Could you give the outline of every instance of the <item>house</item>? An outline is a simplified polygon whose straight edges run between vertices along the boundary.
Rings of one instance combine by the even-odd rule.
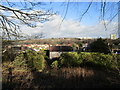
[[[28,45],[22,45],[27,47],[30,48],[34,49],[33,50],[37,52],[43,49],[48,50],[49,49],[49,45],[47,44],[32,44]]]
[[[59,58],[62,53],[65,52],[72,52],[73,50],[73,48],[69,46],[50,46],[49,49],[49,57],[50,59]]]

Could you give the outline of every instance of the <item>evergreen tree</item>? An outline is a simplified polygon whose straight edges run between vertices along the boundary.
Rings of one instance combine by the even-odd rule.
[[[108,46],[106,42],[104,42],[106,41],[101,38],[98,38],[97,40],[90,44],[90,47],[92,52],[96,52],[105,53],[105,54],[110,53],[109,47]]]

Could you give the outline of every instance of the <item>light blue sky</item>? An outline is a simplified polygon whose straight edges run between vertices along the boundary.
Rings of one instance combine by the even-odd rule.
[[[68,2],[51,2],[53,3],[46,2],[42,2],[42,5],[39,5],[33,8],[37,10],[41,9],[46,10],[52,9],[56,14],[57,11],[57,15],[58,14],[62,17],[64,17],[65,16],[65,19],[72,19],[77,20],[79,21],[81,16],[85,11],[90,3],[91,2],[69,2],[69,6],[67,12],[66,17],[65,15],[67,6],[68,4]],[[101,2],[93,2],[89,10],[84,16],[81,22],[88,25],[92,25],[99,21],[100,13],[101,7],[100,9]],[[113,14],[116,14],[118,10],[117,11],[118,5],[117,7],[117,2],[107,2],[106,7],[106,11],[107,11],[105,15],[106,15],[106,20],[107,20],[113,16],[115,15]],[[23,2],[19,3],[21,2],[15,2],[17,3],[13,3],[17,5],[12,7],[19,8],[23,8],[24,5],[25,7],[25,3]],[[7,3],[3,2],[2,4],[6,6],[10,6]],[[28,4],[27,2],[27,6],[29,6]],[[110,16],[111,14],[111,17]]]
[[[34,7],[35,10],[38,10],[38,9],[41,10],[42,9],[42,10],[48,10],[51,9],[53,12],[57,13],[57,18],[54,19],[61,19],[62,20],[63,17],[65,17],[64,21],[65,21],[65,23],[68,23],[69,22],[70,23],[71,22],[72,23],[72,22],[76,22],[79,23],[76,27],[78,26],[80,28],[81,26],[78,26],[80,24],[83,25],[86,29],[84,29],[84,32],[85,30],[88,31],[88,29],[91,29],[91,26],[92,28],[97,26],[101,26],[101,29],[103,29],[101,31],[103,30],[104,31],[104,27],[100,25],[97,25],[103,21],[100,20],[100,16],[101,14],[100,14],[100,10],[102,9],[100,8],[101,7],[100,5],[101,5],[101,2],[93,2],[88,12],[84,15],[84,17],[83,17],[81,22],[79,21],[82,14],[84,13],[90,3],[90,2],[69,2],[69,6],[67,11],[67,14],[65,15],[68,3],[67,2],[52,2],[52,3],[48,3],[48,2],[42,2],[42,5],[38,5],[38,6]],[[105,10],[107,11],[105,12],[106,14],[105,14],[105,21],[109,21],[117,12],[119,10],[117,9],[118,8],[117,2],[108,2],[106,3],[106,7]],[[100,35],[101,37],[108,37],[109,35],[108,36],[105,36],[106,34],[103,35],[101,34],[99,35],[100,32],[98,31],[98,33],[95,31],[95,34],[92,33],[91,35],[87,35],[87,33],[84,35],[83,36],[81,35],[79,36],[79,35],[76,35],[74,37],[76,36],[76,37],[81,37],[82,36],[82,37],[92,37],[93,34],[93,37],[99,37]],[[16,4],[17,6],[14,6],[14,8],[19,8],[20,9],[20,8],[23,8],[23,6],[25,6],[25,5],[23,1],[22,3],[19,2],[13,3]],[[107,33],[111,34],[110,33],[116,33],[116,32],[114,32],[113,30],[116,26],[113,29],[111,28],[112,29],[107,31]],[[114,18],[114,20],[112,21],[114,23],[114,22],[117,23],[118,21],[117,21],[118,20],[117,15],[116,18]],[[66,35],[66,36],[68,36],[68,37],[73,37],[72,32],[69,33],[69,35]],[[5,2],[2,2],[2,4],[8,6]],[[61,29],[61,34],[58,34],[62,36],[62,33],[63,33]],[[48,38],[52,36],[52,33],[51,36],[48,36]],[[46,27],[44,26],[44,29],[46,29]],[[74,32],[74,28],[72,28]],[[64,31],[67,30],[66,28]],[[69,27],[70,24],[67,27]],[[45,33],[48,33],[45,31]],[[53,35],[54,37],[57,37]],[[112,23],[111,25],[113,25]],[[108,28],[110,28],[110,26]],[[94,31],[93,29],[92,31]],[[65,35],[63,35],[65,37]],[[81,31],[80,31],[81,34]],[[113,32],[110,31],[113,31]],[[49,35],[49,34],[46,34]],[[58,25],[58,26],[60,26]],[[117,30],[117,28],[116,29]],[[56,32],[57,33],[57,31]],[[23,3],[23,4],[22,3]],[[63,23],[64,24],[64,23]],[[116,24],[115,25],[116,25]],[[49,25],[48,25],[49,26]],[[63,25],[64,26],[64,25]],[[50,26],[51,27],[51,26]],[[95,28],[96,29],[96,28]],[[67,31],[68,32],[68,31]],[[77,31],[78,32],[78,31]],[[59,32],[60,33],[60,32]]]

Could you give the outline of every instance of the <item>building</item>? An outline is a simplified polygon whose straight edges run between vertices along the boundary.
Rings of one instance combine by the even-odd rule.
[[[73,48],[69,46],[50,46],[49,49],[49,57],[50,59],[59,58],[62,53],[65,52],[72,52],[73,50]]]
[[[110,37],[110,39],[117,39],[116,34],[111,34]]]
[[[41,50],[48,50],[49,49],[49,45],[47,44],[31,44],[27,45],[22,45],[25,46],[29,48],[31,48],[37,52]]]

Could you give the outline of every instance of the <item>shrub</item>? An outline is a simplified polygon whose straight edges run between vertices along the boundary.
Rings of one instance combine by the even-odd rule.
[[[115,66],[114,65],[115,63],[112,55],[100,53],[95,53],[97,54],[93,54],[94,61],[96,61],[96,64],[100,66],[101,67],[107,68],[111,68]]]
[[[92,53],[82,52],[78,54],[77,52],[70,52],[66,53],[63,53],[60,58],[60,62],[61,66],[70,67],[84,66],[89,67],[95,67],[100,68],[113,69],[117,68],[119,65],[120,67],[120,55],[118,55],[114,57],[112,56],[114,55],[99,53]],[[117,58],[117,64],[116,63],[115,59],[113,58]],[[118,66],[117,65],[118,64]]]
[[[10,63],[14,66],[20,67],[23,66],[21,67],[26,67],[27,66],[26,61],[23,54],[22,52],[20,55],[16,56],[13,62]]]
[[[92,61],[93,59],[91,55],[91,53],[84,52],[80,52],[82,53],[79,53],[79,59],[83,59],[81,60],[85,62],[88,61]]]
[[[25,52],[22,52],[17,56],[16,57],[12,63],[15,67],[26,67],[32,70],[43,70],[45,67],[45,61],[43,56],[35,52],[30,50],[26,50]]]
[[[120,55],[116,55],[117,63],[120,70]]]
[[[91,53],[83,52],[81,52],[80,54],[79,52],[80,58],[82,61],[81,66],[95,66],[95,61],[94,61]]]
[[[58,67],[58,61],[56,59],[51,65],[52,68],[57,69]]]
[[[34,57],[33,62],[34,68],[38,70],[43,70],[45,67],[45,61],[43,56],[42,55],[38,55]]]
[[[76,52],[69,52],[67,53],[63,53],[60,58],[60,64],[63,66],[69,67],[73,66],[74,67],[80,65],[82,61],[79,59],[79,54]]]

